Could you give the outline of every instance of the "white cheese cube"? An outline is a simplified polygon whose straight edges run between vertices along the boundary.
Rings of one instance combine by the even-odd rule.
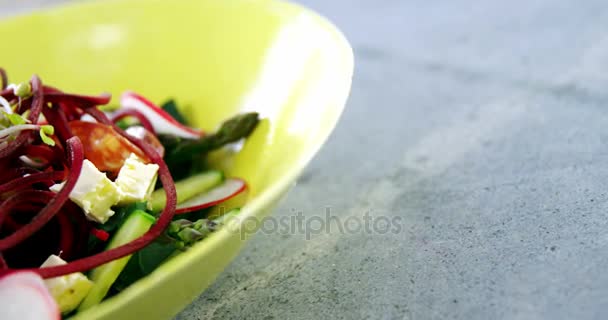
[[[89,292],[93,285],[93,283],[83,274],[79,272],[63,276],[46,279],[44,281],[45,285],[58,304],[62,313],[66,313],[72,311],[79,305]],[[50,255],[47,259],[41,266],[42,268],[56,266],[66,264],[66,262],[56,255]]]
[[[124,204],[137,201],[143,201],[148,199],[154,188],[157,178],[159,166],[155,164],[144,164],[135,154],[131,153],[121,168],[117,177],[115,183],[120,193],[120,197],[119,204]]]
[[[88,219],[104,224],[115,212],[110,208],[117,203],[120,198],[120,194],[118,189],[112,181],[108,179],[106,175],[98,170],[93,163],[85,159],[83,163],[82,170],[77,182],[69,196],[71,200],[82,208]],[[49,188],[53,191],[58,192],[61,188],[63,184],[57,184]]]

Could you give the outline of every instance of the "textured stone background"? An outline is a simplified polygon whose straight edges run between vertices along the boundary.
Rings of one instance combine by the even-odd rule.
[[[513,1],[453,0],[434,1],[418,0],[300,0],[333,20],[353,43],[357,64],[351,98],[338,128],[274,216],[291,216],[296,209],[308,217],[324,214],[326,205],[340,218],[360,217],[370,210],[374,216],[400,217],[404,229],[396,234],[321,234],[306,242],[304,235],[258,234],[214,285],[176,318],[182,320],[214,318],[241,319],[537,319],[602,319],[608,311],[608,198],[606,191],[608,151],[608,31],[608,1],[522,0]],[[61,1],[0,1],[0,15]]]

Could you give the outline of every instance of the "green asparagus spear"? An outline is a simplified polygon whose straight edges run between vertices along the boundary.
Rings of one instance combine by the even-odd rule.
[[[180,248],[187,247],[204,238],[211,233],[215,231],[225,224],[227,220],[238,213],[240,209],[234,209],[219,217],[213,220],[207,219],[200,219],[194,222],[184,219],[175,220],[171,223],[166,232],[167,236],[176,241],[176,245]]]
[[[174,164],[191,160],[193,155],[200,155],[217,149],[229,143],[235,142],[248,136],[255,128],[259,121],[259,113],[251,112],[238,115],[224,122],[218,131],[213,134],[206,136],[199,140],[195,141],[175,141],[166,145],[166,149],[165,161],[169,162]]]

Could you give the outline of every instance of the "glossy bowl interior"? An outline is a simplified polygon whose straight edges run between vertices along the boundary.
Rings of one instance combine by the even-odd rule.
[[[338,30],[323,18],[299,6],[274,0],[125,0],[81,3],[2,21],[0,31],[3,47],[0,51],[0,65],[6,68],[14,82],[27,80],[35,72],[44,82],[69,91],[93,94],[108,91],[116,96],[126,89],[132,89],[158,102],[174,97],[194,124],[212,131],[221,120],[242,111],[257,110],[266,119],[238,152],[225,152],[221,156],[215,155],[216,165],[225,169],[228,175],[246,178],[251,188],[248,202],[231,228],[225,228],[165,264],[120,294],[75,317],[79,319],[166,319],[176,314],[206,288],[235,256],[246,239],[238,226],[251,217],[260,219],[267,215],[296,180],[301,171],[319,149],[333,129],[343,109],[350,87],[353,65],[352,49]]]

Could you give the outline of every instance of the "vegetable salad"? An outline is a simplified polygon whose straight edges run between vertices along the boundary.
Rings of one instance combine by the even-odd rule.
[[[108,93],[95,96],[70,93],[43,83],[37,75],[22,83],[9,83],[6,73],[0,68],[0,216],[0,305],[3,300],[3,286],[11,288],[11,299],[19,299],[21,293],[34,288],[41,297],[53,297],[37,304],[23,299],[23,307],[31,312],[40,311],[51,320],[92,307],[107,297],[116,294],[152,271],[162,262],[199,241],[222,226],[226,219],[236,214],[246,198],[247,184],[241,178],[229,177],[208,167],[204,158],[209,152],[243,139],[252,133],[259,121],[258,113],[238,114],[224,122],[216,132],[208,133],[189,126],[174,100],[170,100],[159,106],[131,90],[121,95],[118,106],[110,105],[111,97]],[[232,204],[229,210],[212,210],[230,199]]]

